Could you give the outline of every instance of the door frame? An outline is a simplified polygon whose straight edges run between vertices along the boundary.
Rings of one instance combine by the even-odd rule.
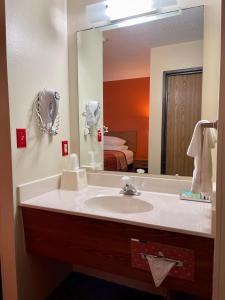
[[[0,1],[0,45],[1,43],[0,54],[1,67],[0,78],[0,118],[3,124],[0,128],[0,135],[4,143],[4,147],[0,147],[0,192],[0,241],[1,249],[0,253],[2,282],[2,291],[4,300],[12,299],[16,300],[18,299],[17,280],[16,257],[16,247],[15,242],[16,238],[14,218],[15,212],[13,198],[13,180],[12,157],[11,141],[10,120],[10,110],[9,105],[8,84],[7,61],[6,38],[6,24],[5,5],[5,1]]]
[[[225,288],[224,280],[225,268],[225,205],[224,198],[225,200],[225,187],[224,183],[225,173],[225,119],[224,117],[225,113],[225,88],[224,84],[225,76],[225,3],[221,3],[222,5],[222,12],[221,39],[221,57],[220,80],[219,107],[218,139],[217,156],[217,169],[216,192],[216,213],[215,228],[215,250],[214,257],[215,255],[214,263],[213,300],[224,300]]]
[[[167,150],[166,146],[167,134],[167,122],[168,102],[168,78],[171,76],[183,75],[192,74],[196,74],[203,73],[203,68],[201,67],[193,67],[195,68],[176,69],[178,70],[164,71],[163,74],[163,87],[162,108],[162,121],[161,142],[161,175],[165,175],[166,171],[166,154]]]

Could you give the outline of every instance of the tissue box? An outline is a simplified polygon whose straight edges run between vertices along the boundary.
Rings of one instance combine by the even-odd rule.
[[[86,170],[84,169],[80,169],[75,171],[65,170],[62,171],[61,184],[61,189],[66,190],[73,190],[78,191],[83,189],[87,187],[87,179]]]

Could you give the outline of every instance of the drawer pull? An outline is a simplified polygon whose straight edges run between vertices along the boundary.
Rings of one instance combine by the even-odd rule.
[[[165,257],[161,251],[159,251],[157,257],[156,255],[152,255],[144,253],[139,253],[139,255],[140,255],[142,259],[147,259],[147,257],[154,258],[160,258],[166,261],[172,262],[176,263],[176,267],[183,267],[183,262],[179,260],[170,259]]]

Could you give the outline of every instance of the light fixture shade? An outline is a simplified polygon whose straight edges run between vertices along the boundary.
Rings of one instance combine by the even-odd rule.
[[[110,20],[114,21],[115,20],[120,20],[134,16],[141,15],[143,14],[156,12],[158,7],[156,1],[154,0],[108,0],[106,1],[107,5],[107,8],[106,13],[110,19]]]
[[[147,23],[153,21],[161,20],[161,19],[173,17],[181,15],[182,12],[179,8],[179,10],[162,13],[157,14],[153,14],[142,16],[135,17],[109,24],[110,25],[104,26],[103,32],[105,30],[110,30],[118,28],[126,27],[140,24]]]
[[[94,4],[88,5],[86,7],[86,12],[88,21],[91,25],[98,26],[102,26],[110,23],[110,18],[107,16],[106,11],[107,8],[106,1],[102,1],[104,2],[99,2]]]
[[[110,24],[111,20],[113,22],[117,20],[122,20],[146,14],[151,14],[158,13],[166,8],[177,6],[177,0],[105,0],[107,1],[100,2],[86,6],[86,11],[88,20],[90,24],[96,27]]]

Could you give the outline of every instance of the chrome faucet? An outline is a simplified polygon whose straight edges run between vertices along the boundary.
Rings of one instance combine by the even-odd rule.
[[[126,176],[122,178],[122,180],[125,184],[124,186],[120,192],[120,194],[127,195],[139,196],[141,193],[137,191],[136,187],[130,182],[131,178],[127,176]]]

